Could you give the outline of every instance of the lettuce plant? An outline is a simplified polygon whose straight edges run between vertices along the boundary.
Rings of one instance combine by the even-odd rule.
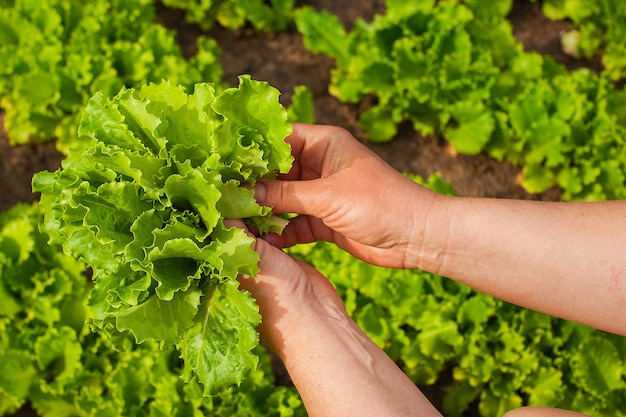
[[[291,131],[286,111],[278,102],[278,91],[267,84],[240,76],[240,86],[216,94],[213,84],[197,83],[192,94],[186,93],[183,87],[166,82],[145,85],[139,89],[124,89],[110,100],[97,93],[85,108],[79,128],[82,146],[71,148],[59,171],[37,173],[33,179],[33,190],[40,193],[46,214],[42,229],[49,234],[51,243],[61,244],[66,252],[83,261],[93,269],[94,287],[89,298],[90,320],[93,327],[105,333],[121,349],[130,342],[157,341],[163,349],[175,346],[184,362],[183,376],[187,380],[197,377],[204,385],[206,394],[215,393],[219,388],[239,383],[258,362],[251,350],[259,343],[255,328],[260,320],[258,308],[250,295],[238,289],[237,274],[256,275],[258,256],[251,248],[252,239],[243,230],[225,225],[224,218],[243,218],[260,231],[280,231],[285,221],[272,215],[269,208],[258,206],[252,191],[242,185],[253,185],[257,179],[288,171],[292,161],[289,145],[283,140]]]
[[[198,24],[204,30],[209,30],[217,23],[228,29],[239,29],[249,24],[257,30],[268,32],[284,30],[291,21],[294,7],[295,0],[218,0],[214,1],[192,0],[163,0],[164,6],[185,10],[185,19],[190,23]]]
[[[0,7],[0,106],[6,112],[5,125],[10,143],[14,145],[35,142],[43,142],[58,138],[57,146],[64,154],[75,138],[81,111],[94,93],[101,91],[108,97],[115,95],[122,86],[137,87],[149,82],[158,82],[163,79],[190,87],[195,83],[203,81],[217,82],[221,80],[222,70],[217,58],[220,52],[216,40],[201,36],[197,41],[198,53],[188,60],[184,58],[176,39],[175,32],[155,23],[155,6],[153,0],[103,0],[99,2],[75,0],[16,0]]]
[[[613,82],[618,82],[626,78],[626,26],[624,22],[626,18],[626,3],[620,0],[597,0],[582,2],[575,0],[548,0],[542,3],[542,8],[545,15],[552,20],[569,20],[574,28],[563,34],[561,41],[564,52],[578,58],[589,58],[599,55],[604,66],[603,70]]]
[[[25,404],[34,386],[46,384],[48,392],[56,392],[69,380],[74,378],[81,366],[79,360],[81,349],[76,336],[84,326],[85,314],[85,301],[89,285],[83,274],[85,265],[73,258],[63,254],[57,245],[47,245],[47,237],[36,229],[43,216],[43,210],[37,205],[18,204],[0,215],[0,415],[7,415],[15,412]]]
[[[422,135],[442,135],[459,154],[477,154],[483,152],[497,160],[507,160],[523,168],[520,183],[529,193],[541,193],[554,186],[561,187],[564,200],[600,200],[624,198],[626,171],[624,89],[616,89],[606,73],[599,76],[585,69],[570,72],[552,58],[523,50],[523,45],[514,38],[511,24],[506,17],[512,6],[511,0],[481,2],[477,0],[405,2],[388,0],[385,14],[375,16],[372,22],[357,21],[348,33],[335,15],[306,6],[295,12],[295,21],[306,46],[312,51],[326,54],[337,60],[328,91],[344,102],[357,103],[368,97],[372,105],[361,114],[359,122],[372,142],[384,142],[394,139],[399,123],[408,122]]]

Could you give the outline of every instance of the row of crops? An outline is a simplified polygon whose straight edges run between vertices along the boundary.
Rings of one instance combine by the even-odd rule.
[[[372,142],[392,141],[400,123],[409,122],[423,135],[440,134],[461,154],[484,154],[522,166],[522,187],[535,194],[557,185],[565,200],[626,199],[626,94],[621,86],[626,78],[626,3],[618,0],[590,0],[582,8],[577,0],[545,0],[541,7],[550,18],[571,20],[574,29],[563,37],[564,47],[578,58],[601,55],[605,70],[599,74],[585,69],[570,71],[551,58],[528,52],[514,37],[507,17],[513,0],[386,1],[386,11],[369,22],[357,21],[348,32],[334,15],[286,0],[226,0],[214,2],[163,0],[164,7],[184,9],[186,19],[206,30],[218,25],[231,29],[247,26],[259,31],[298,30],[307,48],[335,59],[329,92],[350,104],[373,98],[375,103],[359,120]],[[142,344],[110,330],[93,332],[93,266],[80,241],[49,244],[46,230],[52,230],[48,206],[20,204],[0,215],[0,415],[12,415],[27,404],[42,416],[192,416],[294,416],[306,414],[295,389],[275,384],[270,355],[258,344],[252,351],[256,364],[237,385],[220,387],[216,395],[207,395],[206,381],[187,370],[178,345],[147,338]],[[439,385],[446,392],[440,406],[446,416],[459,416],[471,412],[490,417],[522,405],[546,405],[572,409],[598,416],[622,416],[626,407],[626,339],[507,304],[449,280],[420,271],[400,271],[369,266],[326,243],[292,248],[291,253],[314,265],[333,282],[355,320],[419,386]],[[198,97],[234,95],[232,87],[222,80],[219,44],[207,35],[198,39],[196,56],[184,59],[174,31],[155,23],[156,6],[153,0],[62,1],[0,0],[0,107],[5,113],[4,125],[11,145],[52,141],[65,155],[89,145],[78,132],[88,101],[98,93],[101,101],[116,96],[123,88],[135,114],[152,117],[128,91],[167,80],[168,86],[179,85],[192,92],[197,83],[211,82],[212,94],[198,88]],[[297,89],[285,114],[292,121],[313,121],[312,94],[303,86]],[[442,193],[453,194],[452,187],[435,174],[427,179],[413,178]],[[90,121],[97,110],[113,128],[121,117],[107,106],[97,107],[92,99]],[[163,91],[151,86],[152,97],[166,98]],[[102,154],[117,155],[115,149],[100,147]],[[193,154],[178,147],[172,155]],[[128,164],[140,156],[132,151]]]

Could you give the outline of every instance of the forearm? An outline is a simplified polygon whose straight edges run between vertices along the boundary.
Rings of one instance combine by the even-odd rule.
[[[327,306],[320,310],[296,315],[293,320],[288,320],[278,325],[290,327],[283,332],[283,342],[278,352],[303,400],[310,416],[406,416],[441,417],[439,413],[387,355],[371,341],[343,311],[328,311]]]
[[[431,214],[421,238],[419,258],[420,268],[446,276],[507,301],[616,333],[626,334],[626,220],[626,201],[595,203],[549,203],[492,199],[448,198],[442,196]]]

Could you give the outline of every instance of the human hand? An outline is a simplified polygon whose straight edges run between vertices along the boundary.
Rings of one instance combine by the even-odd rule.
[[[250,292],[259,306],[262,321],[258,329],[263,340],[283,362],[310,416],[398,416],[421,415],[427,417],[442,417],[406,375],[397,366],[357,325],[349,316],[341,299],[328,280],[312,267],[291,257],[262,239],[257,239],[253,247],[260,256],[259,272],[255,277],[239,276],[240,287]],[[233,224],[244,227],[242,222]]]
[[[429,212],[438,197],[436,193],[418,185],[406,178],[361,144],[348,132],[339,127],[295,124],[293,134],[286,139],[291,144],[295,162],[291,171],[275,180],[264,180],[255,186],[255,195],[259,203],[273,207],[276,213],[297,213],[301,215],[291,220],[282,235],[267,236],[266,240],[279,247],[287,247],[319,240],[331,241],[364,261],[381,266],[404,268],[418,267],[418,257]]]
[[[253,249],[260,255],[259,272],[256,277],[240,276],[239,279],[241,288],[251,293],[258,305],[263,319],[258,329],[262,339],[279,357],[283,358],[285,351],[284,346],[286,337],[294,332],[294,327],[302,327],[303,317],[325,316],[334,317],[340,320],[349,320],[343,302],[329,281],[313,267],[301,261],[295,259],[261,239],[256,239]],[[236,222],[232,224],[244,228],[243,222]]]

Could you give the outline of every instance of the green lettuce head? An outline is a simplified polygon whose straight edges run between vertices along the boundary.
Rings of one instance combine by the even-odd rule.
[[[70,149],[60,170],[35,174],[32,190],[39,193],[46,213],[41,229],[50,235],[50,243],[62,244],[65,252],[87,263],[93,270],[94,287],[89,298],[91,327],[107,334],[120,348],[132,341],[141,343],[149,339],[158,341],[163,349],[175,345],[184,361],[183,377],[188,380],[197,377],[204,385],[206,394],[211,394],[226,386],[239,383],[259,361],[251,351],[259,342],[255,328],[260,321],[257,305],[249,294],[238,289],[237,274],[256,275],[259,256],[251,247],[252,239],[241,229],[225,226],[224,218],[244,219],[262,232],[281,232],[284,221],[256,203],[253,191],[246,187],[261,179],[289,171],[293,160],[290,147],[283,139],[291,133],[286,111],[278,101],[279,92],[266,83],[251,80],[249,76],[241,76],[239,87],[227,89],[218,95],[212,84],[196,84],[192,94],[186,93],[183,87],[166,82],[146,85],[139,89],[125,89],[108,101],[100,93],[91,98],[83,113],[78,134],[84,139],[78,148]]]

